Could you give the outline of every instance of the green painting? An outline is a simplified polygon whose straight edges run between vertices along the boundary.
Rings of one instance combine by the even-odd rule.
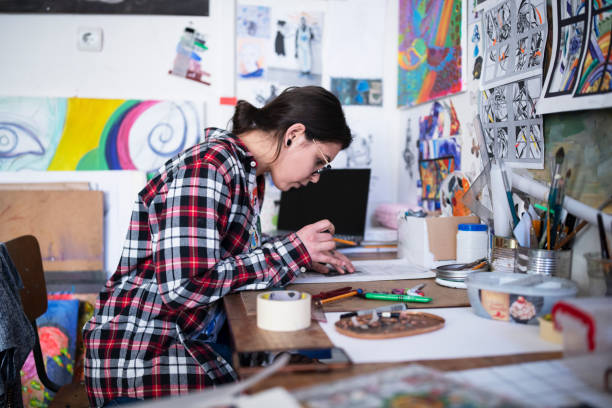
[[[612,194],[612,109],[594,110],[558,113],[544,116],[545,149],[546,153],[545,168],[541,171],[532,171],[536,178],[546,182],[550,182],[551,167],[557,149],[563,146],[565,153],[565,158],[562,174],[566,173],[567,169],[571,169],[571,175],[566,194],[592,207],[597,207],[608,197]],[[608,206],[607,212],[611,212],[612,206]]]

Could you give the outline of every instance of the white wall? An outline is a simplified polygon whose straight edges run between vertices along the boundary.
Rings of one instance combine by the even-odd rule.
[[[206,102],[205,125],[226,128],[234,107],[219,105],[219,97],[235,96],[235,0],[210,0],[210,17],[177,16],[0,14],[0,96],[163,99],[170,100],[185,99]],[[285,6],[292,3],[298,7],[323,9],[325,17],[323,60],[323,86],[329,85],[329,76],[384,77],[384,104],[382,108],[347,107],[347,117],[361,119],[364,112],[369,113],[383,138],[375,157],[381,165],[379,193],[370,209],[371,214],[377,202],[394,202],[397,198],[397,149],[399,126],[396,104],[396,88],[397,0],[360,0],[308,1],[288,0],[281,3]],[[167,74],[173,63],[176,45],[187,24],[206,35],[208,50],[203,55],[202,68],[211,73],[209,86]],[[100,27],[103,31],[103,47],[101,52],[80,51],[76,48],[78,27]],[[123,241],[126,232],[108,231],[105,260],[107,272],[113,272],[118,257],[117,250]],[[345,34],[364,32],[365,27],[379,30],[384,40],[367,44]],[[108,201],[110,205],[117,200],[132,204],[134,195],[120,189]],[[343,58],[325,58],[337,54],[338,44],[330,43],[333,35],[341,41]],[[63,171],[62,179],[82,180],[84,175]],[[121,226],[129,215],[124,208],[119,212],[117,221]],[[119,173],[107,172],[108,181],[121,183]],[[52,181],[59,175],[44,174],[37,175]],[[26,182],[29,176],[21,175],[13,181]],[[378,11],[368,16],[367,7]],[[4,181],[13,176],[8,173],[3,176]]]

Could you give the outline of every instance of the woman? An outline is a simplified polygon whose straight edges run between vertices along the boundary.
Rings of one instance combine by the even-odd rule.
[[[341,272],[354,272],[353,266],[345,256],[337,252],[332,237],[335,228],[329,220],[321,220],[285,237],[263,238],[259,226],[259,211],[264,190],[264,174],[269,173],[275,185],[283,191],[319,181],[320,174],[340,151],[351,144],[351,135],[339,102],[331,93],[319,87],[288,88],[259,110],[245,101],[238,101],[232,121],[232,132],[211,128],[206,130],[206,141],[187,150],[166,163],[139,194],[118,268],[99,295],[94,315],[84,328],[86,383],[91,406],[99,406],[186,392],[236,380],[237,376],[230,364],[230,353],[219,337],[225,318],[220,298],[237,290],[258,289],[287,285],[301,272],[310,269],[323,273],[329,272],[328,263]]]

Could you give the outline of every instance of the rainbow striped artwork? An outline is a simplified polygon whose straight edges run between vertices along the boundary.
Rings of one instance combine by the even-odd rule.
[[[461,31],[462,0],[400,0],[399,5],[398,92],[398,106],[412,106],[456,93],[462,90],[462,64]]]
[[[134,100],[110,99],[0,97],[0,171],[38,170],[130,170],[153,171],[179,152],[199,142],[203,136],[203,104],[187,101]]]

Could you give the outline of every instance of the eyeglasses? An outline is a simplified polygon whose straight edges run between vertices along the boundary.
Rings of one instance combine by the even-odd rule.
[[[316,170],[311,174],[315,175],[317,174],[319,175],[332,168],[331,165],[319,147],[319,146],[315,139],[312,139],[315,144],[325,163],[325,165],[321,168],[317,170]]]

